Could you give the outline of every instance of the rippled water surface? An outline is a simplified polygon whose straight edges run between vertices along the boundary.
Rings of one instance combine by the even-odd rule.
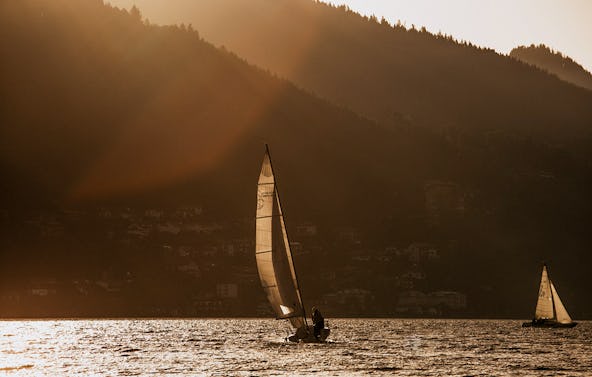
[[[0,321],[0,376],[120,376],[143,375],[214,376],[306,375],[333,376],[355,375],[450,376],[592,376],[592,322],[584,322],[572,329],[522,329],[520,321],[359,319],[344,319],[328,320],[333,331],[327,344],[294,344],[283,342],[288,329],[284,322],[267,319],[213,319],[169,320],[156,319],[152,320],[66,320],[44,321]]]

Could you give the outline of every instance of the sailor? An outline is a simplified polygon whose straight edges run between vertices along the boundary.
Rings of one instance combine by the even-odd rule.
[[[315,307],[313,307],[312,310],[312,320],[314,327],[314,334],[315,338],[319,339],[319,338],[321,331],[324,327],[324,319],[320,311]]]

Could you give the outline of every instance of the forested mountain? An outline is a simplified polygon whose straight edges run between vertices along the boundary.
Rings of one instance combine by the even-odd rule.
[[[315,174],[328,175],[321,166],[366,166],[369,158],[365,152],[368,145],[387,145],[383,131],[352,113],[332,106],[297,89],[289,82],[276,78],[201,40],[196,32],[184,27],[170,26],[160,27],[144,24],[138,13],[114,9],[94,0],[77,1],[67,0],[51,1],[32,0],[2,5],[2,44],[12,49],[2,49],[2,160],[5,168],[30,179],[29,186],[48,192],[52,200],[69,201],[135,196],[139,192],[183,185],[208,174],[223,176],[218,170],[242,147],[250,147],[238,161],[244,169],[231,168],[241,172],[231,180],[248,184],[256,177],[263,143],[280,144],[277,154],[288,165],[314,166],[306,173],[320,182]],[[348,153],[326,154],[323,160],[316,162],[315,150],[340,144],[347,145]],[[361,178],[373,173],[360,167]],[[25,194],[19,188],[14,195]]]
[[[559,52],[554,51],[545,45],[520,46],[513,49],[509,55],[519,60],[537,67],[555,75],[561,79],[578,86],[592,90],[592,74],[584,69],[581,65]]]
[[[415,243],[430,243],[443,253],[428,289],[466,292],[473,315],[512,316],[530,313],[538,278],[537,263],[543,259],[553,263],[555,276],[562,281],[562,295],[576,317],[592,313],[586,294],[591,278],[585,268],[590,262],[591,166],[563,144],[549,144],[528,134],[564,140],[588,134],[590,94],[516,61],[428,34],[374,23],[344,10],[307,2],[269,2],[270,21],[281,19],[275,11],[288,4],[337,18],[311,26],[317,39],[343,21],[343,31],[327,33],[336,43],[348,32],[365,53],[344,58],[341,44],[322,43],[321,55],[335,47],[336,53],[319,60],[303,62],[293,71],[308,76],[315,64],[324,67],[313,82],[330,83],[337,94],[342,87],[344,100],[298,82],[306,91],[200,38],[201,26],[156,26],[144,21],[138,9],[120,10],[97,0],[25,0],[0,3],[0,138],[1,210],[0,300],[29,280],[51,276],[79,282],[101,274],[99,269],[146,278],[129,296],[150,302],[186,292],[193,286],[172,273],[162,278],[162,255],[174,242],[217,241],[198,232],[165,238],[172,225],[134,223],[128,209],[115,222],[120,235],[95,218],[72,221],[73,232],[67,238],[57,219],[64,210],[95,211],[111,216],[110,208],[152,209],[204,206],[204,223],[243,223],[245,239],[252,236],[257,178],[265,142],[270,144],[289,227],[310,221],[325,231],[318,239],[324,251],[321,261],[313,257],[308,268],[310,293],[321,273],[344,271],[340,287],[370,289],[377,297],[374,309],[392,306],[393,273],[401,264],[378,264],[387,280],[374,279],[378,271],[360,267],[360,254],[367,259],[393,246],[402,250]],[[399,55],[419,56],[414,43],[430,43],[421,56],[431,62],[437,54],[441,64],[418,69],[408,60],[389,63],[380,56],[394,54],[379,47],[401,38]],[[278,23],[278,32],[301,16],[294,10],[294,17]],[[299,32],[283,42],[298,50]],[[369,39],[357,32],[359,27],[378,33]],[[352,244],[333,243],[342,232]],[[254,269],[254,260],[249,257],[239,262]],[[213,224],[223,242],[230,236]],[[478,102],[484,90],[491,101]],[[75,220],[82,216],[79,212],[66,212]],[[498,67],[484,72],[481,63]],[[30,231],[45,223],[40,234]],[[425,102],[412,96],[424,92]],[[156,221],[149,210],[145,221]],[[314,90],[329,100],[309,94]]]
[[[135,3],[151,21],[159,23],[178,22],[192,23],[207,40],[225,47],[251,62],[289,79],[299,86],[384,124],[393,124],[403,118],[444,130],[501,131],[544,138],[548,141],[557,142],[590,137],[592,125],[592,94],[567,84],[550,75],[484,48],[474,46],[469,42],[456,42],[451,37],[432,34],[415,26],[409,29],[372,18],[362,17],[343,6],[337,7],[310,0],[214,0],[192,1],[112,0],[116,4],[130,6]]]
[[[96,277],[93,265],[118,269],[123,255],[143,252],[132,247],[98,246],[89,240],[107,240],[113,238],[91,218],[79,223],[72,238],[47,240],[46,233],[34,234],[26,224],[40,224],[40,218],[55,218],[63,209],[92,210],[112,206],[139,208],[165,208],[202,205],[208,209],[208,221],[253,221],[257,178],[265,142],[270,143],[287,199],[284,206],[294,223],[313,218],[317,224],[350,225],[381,221],[374,214],[393,204],[394,190],[404,178],[413,187],[421,187],[431,163],[424,158],[432,139],[426,137],[423,149],[413,134],[401,131],[398,137],[353,113],[305,93],[287,81],[279,79],[200,39],[198,33],[186,27],[147,25],[136,10],[118,10],[95,0],[27,0],[0,4],[0,33],[1,53],[0,153],[1,183],[2,257],[0,278],[4,289],[40,276],[59,276],[73,280],[86,280],[85,271]],[[137,255],[136,265],[146,263],[158,266],[158,258]],[[156,250],[158,257],[163,245],[143,245],[143,251]],[[422,193],[404,189],[396,190],[412,196],[421,200]],[[369,187],[382,187],[369,193]],[[401,172],[392,176],[384,171]]]

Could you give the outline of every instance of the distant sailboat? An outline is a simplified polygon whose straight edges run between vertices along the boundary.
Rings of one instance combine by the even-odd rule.
[[[258,183],[256,221],[256,260],[261,283],[277,319],[287,319],[296,330],[295,334],[289,337],[289,341],[297,341],[311,342],[324,341],[331,331],[326,327],[321,331],[317,339],[313,333],[313,326],[307,324],[305,311],[298,282],[281,207],[279,195],[276,185],[268,147],[266,146],[266,150],[262,165]]]
[[[574,327],[577,323],[573,322],[567,311],[561,301],[555,287],[549,277],[546,264],[544,264],[541,279],[538,298],[534,319],[530,322],[526,322],[521,325],[524,327]]]

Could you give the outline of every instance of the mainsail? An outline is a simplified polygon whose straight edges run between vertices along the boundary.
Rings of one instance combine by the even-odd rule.
[[[552,282],[550,282],[556,317],[557,322],[565,324],[573,322],[567,311],[562,303],[556,290]]]
[[[535,319],[550,319],[554,318],[553,300],[551,291],[550,282],[548,277],[547,268],[544,264],[543,268],[540,285],[538,299],[536,308],[535,313]]]
[[[268,148],[267,147],[263,162],[258,183],[256,223],[256,260],[261,283],[266,293],[268,299],[278,319],[289,319],[292,325],[298,329],[305,325],[305,313],[298,284],[279,198]]]

